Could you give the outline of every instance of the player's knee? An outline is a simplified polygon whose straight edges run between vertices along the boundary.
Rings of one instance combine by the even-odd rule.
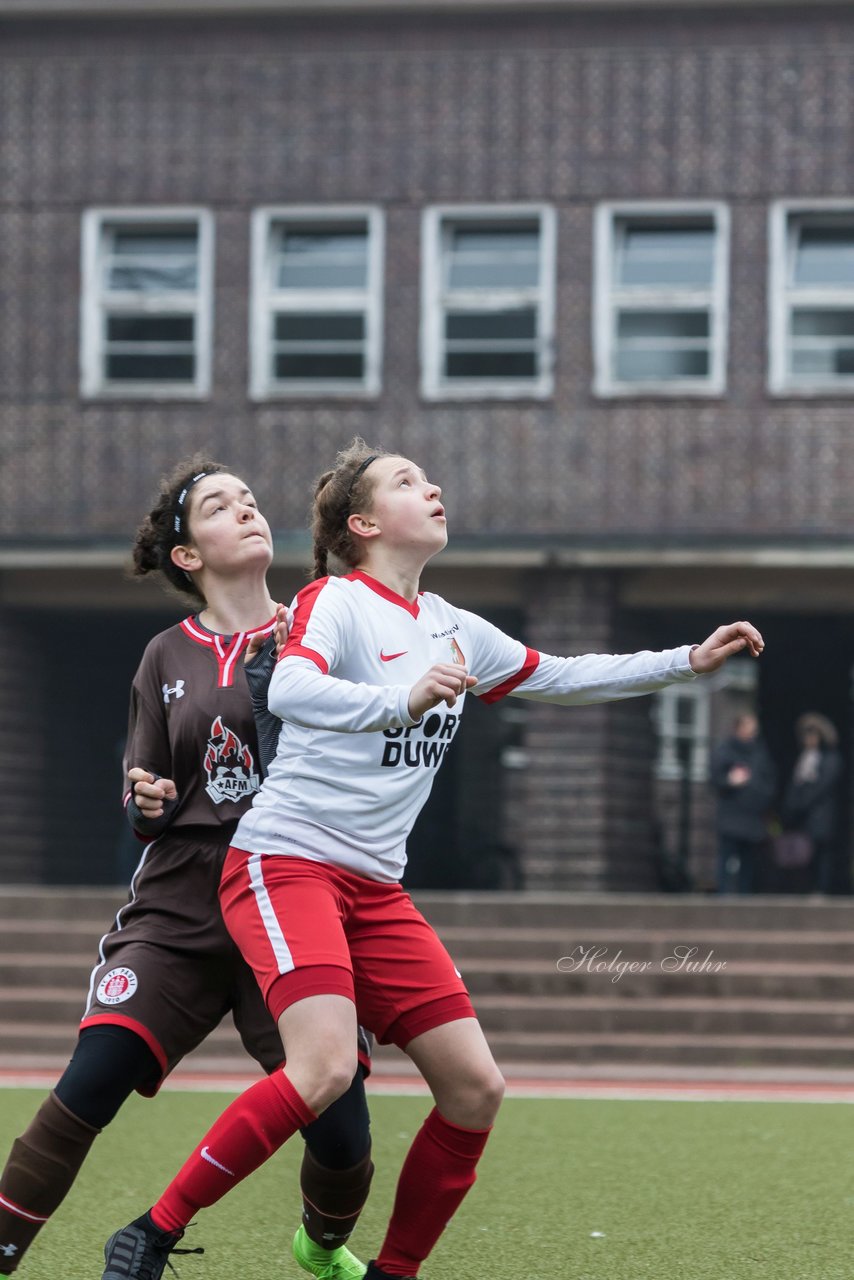
[[[459,1081],[447,1115],[448,1119],[466,1128],[479,1129],[488,1128],[493,1122],[503,1099],[505,1087],[504,1079],[494,1062],[479,1066]]]
[[[489,1117],[487,1123],[491,1123],[500,1108],[505,1092],[505,1080],[497,1066],[493,1063],[483,1073],[477,1091],[479,1102],[479,1109]]]
[[[350,1088],[357,1065],[355,1054],[335,1054],[323,1066],[318,1083],[317,1092],[320,1105],[314,1107],[317,1111],[324,1110],[343,1096]]]

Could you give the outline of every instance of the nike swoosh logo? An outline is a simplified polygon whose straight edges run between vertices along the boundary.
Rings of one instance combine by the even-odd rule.
[[[381,651],[380,656],[381,661],[388,662],[405,655],[409,651],[401,651],[401,652],[388,655]]]
[[[208,1146],[207,1145],[200,1150],[200,1157],[220,1170],[232,1177],[236,1176],[233,1172],[210,1155]]]

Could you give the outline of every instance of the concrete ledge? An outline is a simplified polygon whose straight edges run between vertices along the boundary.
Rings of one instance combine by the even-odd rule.
[[[179,17],[188,15],[229,16],[264,14],[286,17],[317,16],[326,13],[403,15],[413,13],[424,15],[470,13],[594,12],[621,9],[626,10],[669,9],[689,12],[712,9],[803,8],[802,0],[309,0],[149,0],[125,0],[120,5],[114,0],[0,0],[0,18],[64,17],[69,18],[107,17],[118,19],[138,16]],[[849,0],[821,0],[825,5],[846,6]]]

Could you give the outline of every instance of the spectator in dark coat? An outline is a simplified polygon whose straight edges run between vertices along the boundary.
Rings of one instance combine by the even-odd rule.
[[[718,890],[722,893],[749,893],[754,891],[760,856],[767,838],[767,821],[775,787],[775,770],[767,749],[760,735],[758,718],[752,713],[743,713],[735,719],[731,736],[719,744],[713,756],[711,778],[718,795],[717,821],[718,841]]]
[[[814,851],[811,866],[812,887],[820,893],[832,891],[836,867],[838,807],[838,793],[842,770],[842,759],[837,749],[838,735],[833,723],[819,713],[808,713],[798,718],[796,731],[801,750],[785,793],[781,814],[784,828],[804,833],[812,840]]]

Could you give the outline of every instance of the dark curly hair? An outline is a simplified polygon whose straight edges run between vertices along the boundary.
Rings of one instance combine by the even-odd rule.
[[[133,563],[131,573],[134,578],[141,578],[153,572],[160,573],[174,590],[184,596],[189,596],[196,602],[207,603],[193,578],[175,565],[169,556],[173,548],[187,541],[186,522],[192,507],[192,493],[186,494],[184,507],[179,500],[194,478],[201,473],[205,474],[228,473],[230,468],[201,454],[196,454],[193,458],[179,463],[169,475],[163,478],[157,502],[139,526],[132,548]]]

